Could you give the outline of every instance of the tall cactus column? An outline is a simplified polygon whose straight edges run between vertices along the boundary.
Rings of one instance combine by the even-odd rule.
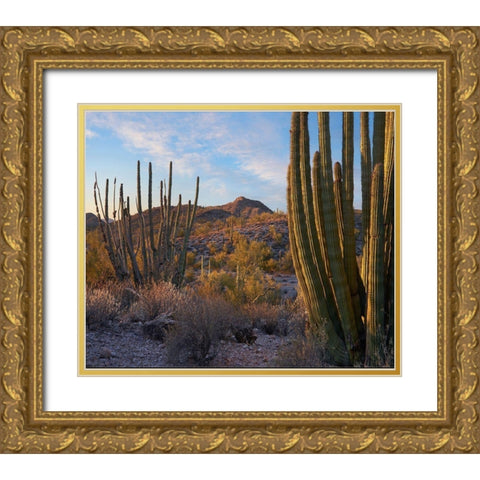
[[[320,166],[320,187],[322,191],[323,206],[323,215],[325,227],[325,238],[331,274],[331,279],[340,321],[344,335],[347,348],[354,363],[358,362],[360,350],[359,338],[347,276],[344,266],[342,253],[338,231],[338,223],[335,208],[335,203],[333,191],[333,182],[330,133],[330,121],[329,112],[318,112],[318,119]]]
[[[364,232],[363,262],[361,274],[357,263],[355,243],[353,197],[353,113],[347,111],[343,116],[343,167],[337,162],[332,173],[330,126],[329,112],[318,112],[319,151],[313,157],[313,168],[311,173],[307,114],[294,112],[292,116],[291,139],[291,156],[288,174],[287,200],[291,250],[300,288],[305,298],[310,317],[310,322],[314,329],[323,329],[327,335],[329,352],[335,364],[374,367],[385,367],[389,345],[385,340],[394,319],[386,309],[392,310],[390,266],[385,267],[391,256],[392,246],[386,244],[393,227],[391,204],[393,183],[391,173],[393,166],[392,146],[394,137],[391,117],[382,112],[374,112],[373,152],[371,156],[368,114],[361,112],[360,148],[362,168],[362,220]],[[386,170],[390,178],[385,180]]]
[[[394,112],[386,112],[386,124],[384,172],[384,203],[383,210],[385,230],[385,248],[384,252],[385,276],[385,285],[388,291],[385,296],[385,314],[388,321],[385,326],[389,342],[393,344],[394,330],[394,306],[395,290],[394,281],[395,277],[394,266],[395,252],[394,231],[394,170],[395,148],[395,116]]]
[[[363,333],[364,326],[361,320],[362,312],[360,298],[360,291],[358,269],[356,257],[355,223],[354,214],[354,181],[353,176],[354,170],[353,166],[354,152],[354,139],[353,112],[343,112],[342,160],[342,163],[344,175],[342,204],[343,208],[344,235],[344,265],[351,296],[357,331],[361,337]]]
[[[368,259],[368,240],[370,221],[370,186],[372,170],[371,148],[369,130],[369,112],[360,112],[360,143],[361,165],[362,200],[362,220],[363,242],[363,249],[361,275],[365,283],[366,279],[366,274],[368,267],[367,263]]]
[[[383,349],[385,343],[384,302],[384,247],[383,201],[383,186],[384,176],[382,163],[378,163],[374,169],[372,178],[371,201],[371,216],[369,242],[368,275],[367,280],[367,310],[366,333],[366,365],[382,365],[384,361],[385,353]]]
[[[340,325],[333,325],[335,320],[330,317],[326,300],[325,285],[322,281],[318,266],[321,259],[320,247],[315,245],[312,235],[316,235],[318,240],[318,233],[315,223],[310,223],[307,229],[307,220],[312,220],[311,213],[306,214],[304,200],[312,197],[311,185],[304,182],[309,176],[306,171],[311,168],[305,147],[306,125],[306,113],[292,113],[291,132],[290,161],[288,176],[288,188],[287,195],[289,228],[292,256],[300,287],[305,298],[309,313],[311,328],[317,332],[322,330],[326,332],[330,355],[335,363],[339,365],[351,365],[351,358],[342,339],[338,335],[337,331],[341,331]]]

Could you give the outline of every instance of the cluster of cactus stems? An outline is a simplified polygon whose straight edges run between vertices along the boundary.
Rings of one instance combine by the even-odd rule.
[[[311,165],[307,112],[292,112],[291,138],[287,196],[289,229],[292,257],[300,288],[306,301],[311,329],[323,338],[327,338],[327,350],[331,363],[340,366],[384,367],[388,350],[393,348],[394,320],[394,233],[394,116],[393,112],[374,112],[373,143],[370,139],[368,112],[360,112],[360,137],[363,245],[362,261],[357,263],[353,198],[354,187],[353,172],[354,145],[353,124],[353,112],[343,112],[342,163],[332,164],[329,112],[318,112],[318,135],[319,151],[314,153]]]
[[[123,183],[119,189],[118,205],[115,205],[116,193],[116,178],[114,182],[112,218],[109,209],[109,179],[106,180],[103,203],[99,186],[95,177],[94,196],[97,214],[107,252],[118,280],[132,279],[136,286],[160,280],[170,282],[180,287],[184,282],[187,248],[196,213],[199,190],[199,178],[196,179],[196,189],[194,202],[189,201],[184,216],[182,212],[182,198],[180,194],[176,208],[172,204],[172,162],[170,162],[168,181],[160,181],[160,219],[158,225],[154,225],[152,183],[152,164],[149,162],[148,179],[148,208],[146,214],[148,221],[147,225],[142,205],[140,162],[137,162],[137,186],[136,205],[140,230],[140,237],[136,243],[132,231],[132,220],[129,197],[124,198]],[[179,239],[180,228],[183,233],[183,239]]]

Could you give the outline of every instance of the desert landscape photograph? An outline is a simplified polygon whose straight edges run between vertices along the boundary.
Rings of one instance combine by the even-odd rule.
[[[85,369],[144,369],[251,370],[280,371],[349,369],[394,369],[398,328],[398,280],[395,219],[397,200],[395,185],[397,111],[393,109],[336,109],[326,110],[258,109],[91,109],[84,111],[83,243],[84,278],[79,280],[85,301],[82,325]]]

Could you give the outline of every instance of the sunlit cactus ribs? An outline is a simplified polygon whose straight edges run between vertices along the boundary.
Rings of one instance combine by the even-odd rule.
[[[393,361],[394,317],[394,129],[394,112],[374,112],[372,141],[370,141],[369,112],[360,112],[360,146],[362,213],[362,256],[357,258],[355,233],[354,188],[354,112],[343,112],[342,161],[332,166],[332,153],[329,112],[318,112],[318,151],[313,156],[311,168],[308,112],[293,112],[291,120],[287,199],[291,251],[300,289],[308,309],[310,329],[326,340],[328,361],[333,365],[341,366],[390,367]]]
[[[130,197],[124,198],[123,184],[120,185],[117,209],[115,203],[116,178],[114,182],[112,217],[109,211],[109,179],[106,180],[103,202],[97,178],[94,185],[94,197],[97,215],[108,255],[117,279],[121,281],[131,279],[137,286],[156,281],[167,281],[179,287],[184,283],[187,249],[196,214],[199,190],[199,176],[196,180],[195,198],[193,202],[189,201],[186,207],[182,207],[182,198],[180,194],[176,208],[172,204],[172,162],[170,162],[168,181],[160,181],[160,203],[159,212],[154,215],[152,184],[152,164],[149,162],[148,179],[148,205],[146,216],[142,206],[141,176],[140,162],[137,162],[137,193],[136,198],[137,218],[140,228],[140,236],[137,240],[132,233],[132,217],[130,209]],[[154,216],[160,218],[156,224]]]

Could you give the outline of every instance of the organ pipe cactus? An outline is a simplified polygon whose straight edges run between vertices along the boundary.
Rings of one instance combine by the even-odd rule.
[[[371,202],[368,267],[367,288],[366,344],[366,364],[371,365],[377,363],[382,364],[384,360],[384,353],[383,349],[385,332],[384,313],[384,296],[385,292],[384,279],[384,231],[382,202],[383,192],[383,163],[378,163],[374,169],[372,177]]]
[[[309,137],[306,112],[292,112],[290,159],[287,194],[289,228],[292,257],[300,288],[306,301],[309,317],[309,324],[313,331],[327,338],[327,355],[332,364],[343,366],[358,366],[379,367],[387,365],[387,351],[393,343],[393,215],[394,113],[374,112],[373,150],[370,141],[368,112],[360,112],[360,150],[361,160],[363,244],[363,257],[360,269],[357,263],[353,198],[353,163],[354,153],[353,112],[343,113],[342,166],[337,161],[332,172],[330,117],[328,112],[318,112],[318,136],[319,151],[314,154],[312,171],[310,167]]]
[[[322,276],[327,277],[325,259],[321,258],[319,237],[315,219],[319,216],[316,211],[314,218],[311,209],[312,190],[310,183],[310,165],[308,159],[308,153],[305,149],[306,141],[301,142],[301,136],[309,135],[306,129],[306,114],[293,114],[292,119],[291,142],[290,153],[291,159],[288,171],[288,212],[289,232],[293,263],[301,289],[305,297],[310,319],[310,325],[315,332],[326,331],[329,347],[329,353],[336,364],[347,365],[350,361],[337,312],[332,303],[327,300],[334,300],[331,294],[331,286]],[[315,199],[315,209],[321,203],[321,199]],[[305,187],[305,196],[301,187]],[[321,189],[315,192],[321,194]],[[319,225],[324,227],[324,221]],[[315,173],[319,172],[317,167]]]
[[[362,200],[362,219],[363,241],[362,270],[362,277],[365,277],[367,269],[368,249],[368,240],[370,220],[370,187],[372,167],[371,152],[369,129],[369,112],[360,112],[360,144],[361,166]]]
[[[160,181],[160,196],[159,221],[155,225],[152,186],[152,164],[149,162],[148,177],[148,198],[147,225],[142,205],[141,175],[140,162],[137,162],[137,193],[136,197],[137,219],[140,231],[139,238],[135,238],[132,229],[132,218],[130,210],[130,197],[124,198],[123,184],[120,185],[118,204],[118,213],[115,207],[115,190],[113,196],[113,219],[109,215],[109,182],[107,178],[103,203],[97,179],[95,177],[94,194],[96,209],[106,248],[117,278],[123,280],[130,278],[138,285],[160,280],[167,281],[181,287],[184,281],[188,243],[195,219],[199,190],[199,180],[197,176],[194,202],[189,201],[185,209],[182,205],[182,198],[180,194],[177,206],[172,207],[172,162],[170,162],[168,181]],[[178,238],[179,230],[183,219],[183,239]],[[134,247],[138,244],[138,253]]]

